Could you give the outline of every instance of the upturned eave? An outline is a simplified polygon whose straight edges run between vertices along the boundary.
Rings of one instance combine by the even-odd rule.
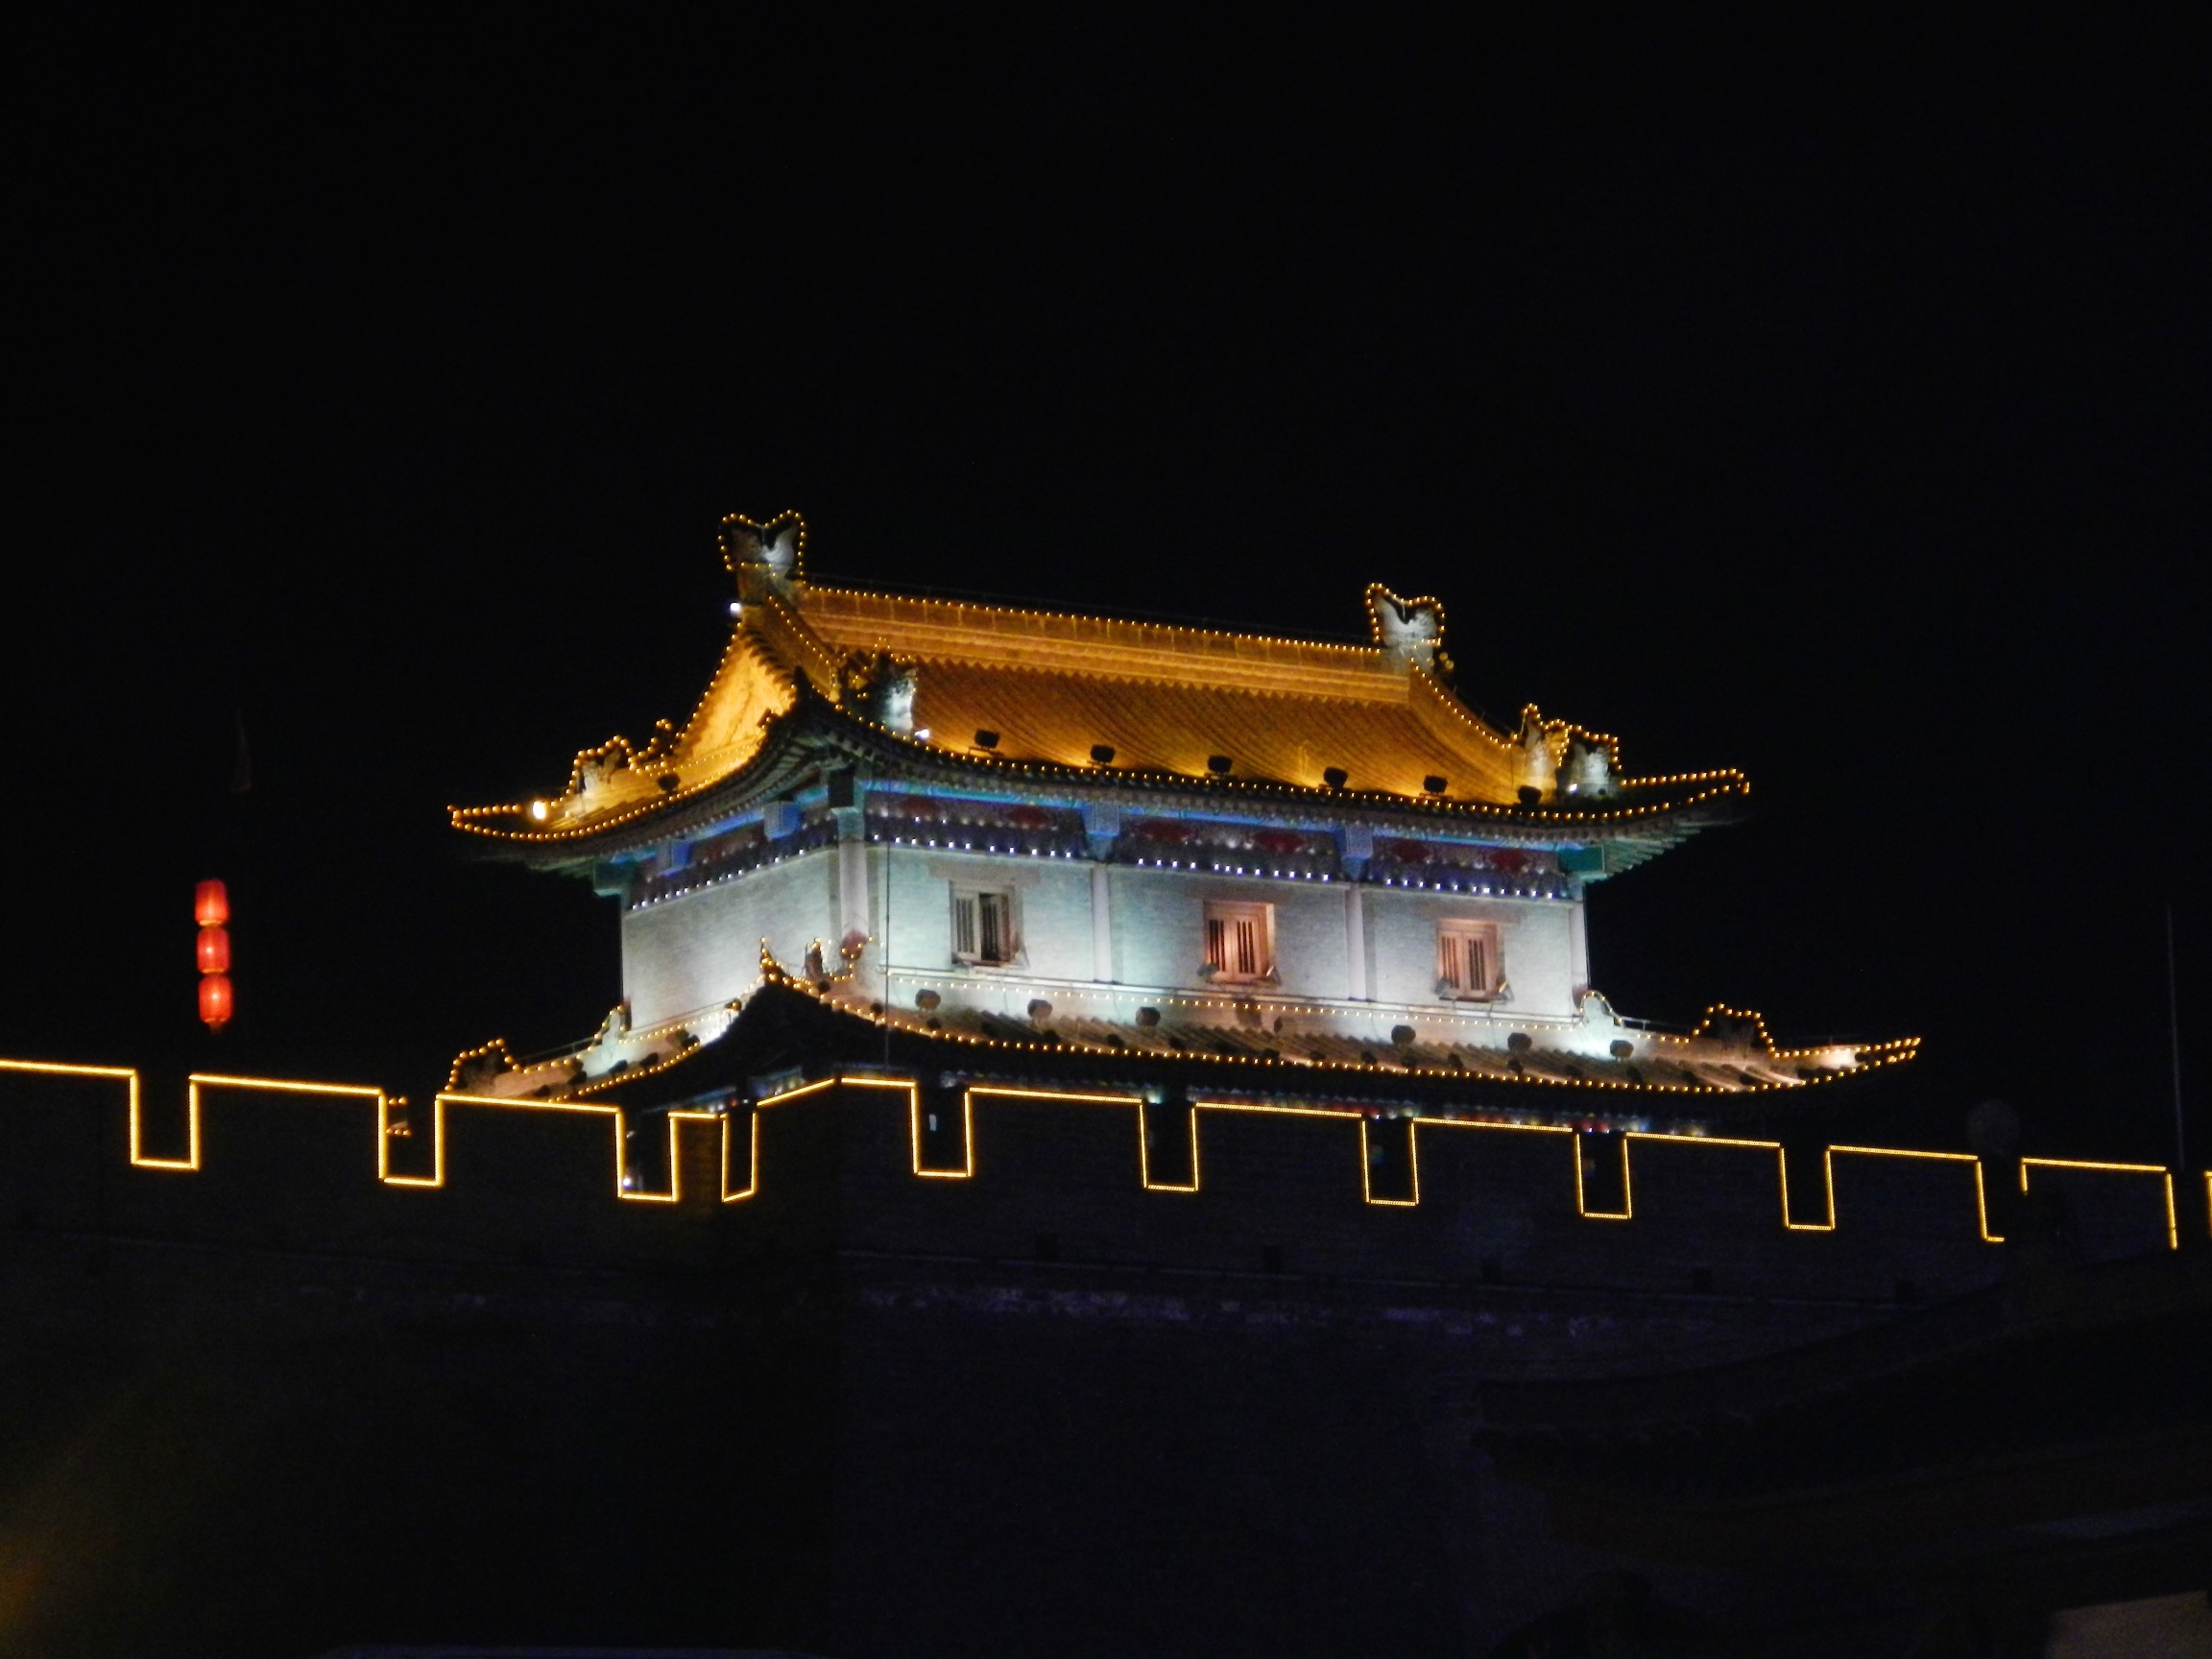
[[[452,810],[454,827],[485,843],[487,852],[546,869],[573,870],[660,845],[839,772],[852,772],[872,788],[924,792],[932,787],[1041,803],[1090,801],[1144,812],[1234,818],[1281,818],[1319,825],[1361,822],[1400,834],[1494,837],[1526,843],[1604,846],[1606,875],[1636,866],[1705,829],[1739,821],[1748,813],[1749,783],[1738,773],[1722,772],[1647,784],[1630,781],[1607,805],[1507,804],[1302,785],[1272,780],[1190,775],[1112,766],[1080,766],[945,747],[893,731],[830,702],[801,678],[790,709],[769,724],[761,747],[738,769],[589,823],[551,829],[532,825],[529,805]]]

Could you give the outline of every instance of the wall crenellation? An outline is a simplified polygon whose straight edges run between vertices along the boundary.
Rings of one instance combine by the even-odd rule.
[[[1987,1281],[2015,1192],[2062,1192],[2076,1253],[2099,1260],[2176,1246],[2192,1195],[2157,1166],[1981,1160],[1966,1153],[1493,1123],[1207,1097],[1147,1102],[1137,1094],[843,1073],[759,1098],[649,1116],[600,1104],[443,1094],[416,1111],[375,1088],[203,1074],[190,1080],[180,1125],[128,1070],[0,1062],[0,1224],[148,1227],[227,1238],[263,1234],[431,1252],[531,1236],[555,1254],[647,1260],[830,1245],[1006,1259],[1056,1259],[1502,1283],[1642,1286],[1762,1294],[1925,1295]]]

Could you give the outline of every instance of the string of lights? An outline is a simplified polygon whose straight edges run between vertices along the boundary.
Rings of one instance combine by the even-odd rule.
[[[689,1122],[720,1125],[721,1202],[732,1204],[757,1195],[761,1182],[758,1112],[848,1087],[907,1094],[911,1172],[920,1179],[971,1179],[977,1172],[973,1104],[977,1098],[1104,1105],[1139,1108],[1140,1183],[1148,1191],[1196,1192],[1201,1187],[1199,1112],[1351,1121],[1358,1126],[1363,1202],[1376,1208],[1412,1209],[1422,1202],[1420,1149],[1425,1132],[1470,1130],[1577,1137],[1579,1126],[1490,1116],[1438,1116],[1265,1099],[1198,1096],[1190,1100],[1190,1182],[1156,1183],[1143,1132],[1143,1094],[1061,1090],[1013,1083],[970,1082],[960,1089],[960,1162],[957,1167],[928,1164],[924,1155],[929,1136],[921,1086],[916,1079],[846,1070],[761,1096],[748,1112],[692,1106],[664,1111],[671,1179],[665,1192],[646,1188],[629,1163],[629,1112],[617,1103],[488,1095],[442,1091],[433,1097],[431,1168],[427,1175],[395,1172],[390,1164],[389,1142],[406,1137],[405,1100],[373,1086],[197,1072],[187,1079],[187,1151],[183,1157],[150,1156],[144,1150],[139,1074],[132,1068],[0,1059],[0,1072],[87,1078],[125,1084],[132,1166],[194,1174],[204,1170],[202,1121],[209,1093],[227,1091],[361,1101],[375,1106],[376,1180],[389,1187],[437,1190],[447,1186],[448,1109],[567,1113],[608,1118],[613,1141],[617,1199],[672,1206],[682,1201],[681,1126]],[[1979,1238],[1989,1243],[2004,1242],[1990,1228],[1982,1158],[1970,1153],[1833,1142],[1819,1148],[1826,1209],[1820,1220],[1800,1219],[1791,1212],[1786,1150],[1779,1141],[1630,1128],[1619,1133],[1623,1206],[1618,1211],[1591,1209],[1579,1153],[1573,1159],[1577,1214],[1591,1220],[1634,1220],[1633,1157],[1638,1142],[1773,1153],[1783,1229],[1794,1233],[1833,1233],[1839,1225],[1834,1168],[1839,1158],[1907,1160],[1964,1166],[1974,1185]],[[2036,1169],[2154,1178],[2158,1182],[2168,1248],[2180,1247],[2173,1170],[2163,1165],[2024,1156],[2013,1161],[2023,1193]],[[1375,1135],[1392,1115],[1405,1121],[1409,1163],[1407,1196],[1378,1195],[1373,1184]],[[743,1183],[733,1169],[739,1141],[746,1148]],[[2200,1175],[2212,1202],[2212,1169]]]
[[[1885,1043],[1854,1046],[1857,1061],[1852,1067],[1816,1069],[1814,1075],[1774,1076],[1743,1086],[1556,1075],[1532,1071],[1483,1074],[1482,1082],[1628,1093],[1715,1097],[1817,1086],[1914,1058],[1921,1040],[1903,1038]],[[944,1028],[927,1029],[878,1003],[848,1002],[830,994],[849,974],[814,979],[790,974],[764,950],[762,962],[763,982],[784,986],[853,1018],[964,1047],[1030,1053],[1059,1051],[1077,1046],[1098,1056],[1131,1057],[1131,1050],[1103,1045],[1074,1045],[1057,1035],[1013,1039]],[[1157,1056],[1205,1065],[1467,1082],[1467,1074],[1447,1065],[1423,1065],[1316,1058],[1286,1050],[1274,1054],[1228,1053],[1191,1048]],[[1717,1018],[1743,1018],[1719,1004],[1688,1038],[1649,1032],[1648,1041],[1683,1045],[1695,1041]],[[1770,1060],[1793,1063],[1825,1055],[1826,1049],[1775,1049],[1758,1022]]]

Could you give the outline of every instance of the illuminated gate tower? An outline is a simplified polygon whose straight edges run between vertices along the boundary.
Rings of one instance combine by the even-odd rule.
[[[727,519],[722,552],[736,584],[732,638],[696,710],[639,748],[619,737],[579,755],[565,789],[517,805],[455,809],[453,824],[537,868],[586,877],[620,904],[624,1003],[573,1051],[522,1068],[496,1042],[457,1061],[454,1086],[472,1093],[667,1106],[782,1065],[898,1058],[910,1071],[1061,1078],[1357,1105],[1369,1112],[1641,1127],[1706,1122],[1754,1104],[1737,1097],[1807,1089],[1911,1057],[1912,1041],[1776,1049],[1756,1016],[1716,1007],[1693,1034],[1666,1033],[1618,1015],[1589,980],[1587,890],[1742,812],[1748,784],[1732,769],[1645,779],[1623,774],[1615,740],[1527,709],[1515,733],[1496,733],[1451,692],[1442,605],[1366,589],[1369,645],[1345,645],[829,588],[806,582],[802,521]],[[767,1001],[802,1016],[817,1054],[770,1053],[746,1012]]]

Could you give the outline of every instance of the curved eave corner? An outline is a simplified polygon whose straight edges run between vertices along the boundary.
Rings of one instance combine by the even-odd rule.
[[[1734,822],[1746,812],[1750,782],[1733,770],[1675,779],[1626,781],[1614,805],[1591,808],[1463,801],[1201,775],[1141,773],[956,752],[913,738],[830,703],[807,687],[793,708],[810,705],[848,728],[883,763],[906,762],[918,772],[977,780],[1028,792],[1112,789],[1155,793],[1198,792],[1224,803],[1248,802],[1255,807],[1297,805],[1322,816],[1407,815],[1458,826],[1488,825],[1572,841],[1579,831],[1618,845],[1607,872],[1631,868],[1702,829]],[[789,712],[771,722],[762,744],[740,765],[582,823],[542,828],[553,811],[549,802],[448,808],[452,828],[515,856],[580,864],[611,841],[635,842],[686,807],[743,787],[747,779],[764,770],[778,747],[774,739],[792,719]],[[1657,799],[1636,800],[1637,795],[1661,790]]]

